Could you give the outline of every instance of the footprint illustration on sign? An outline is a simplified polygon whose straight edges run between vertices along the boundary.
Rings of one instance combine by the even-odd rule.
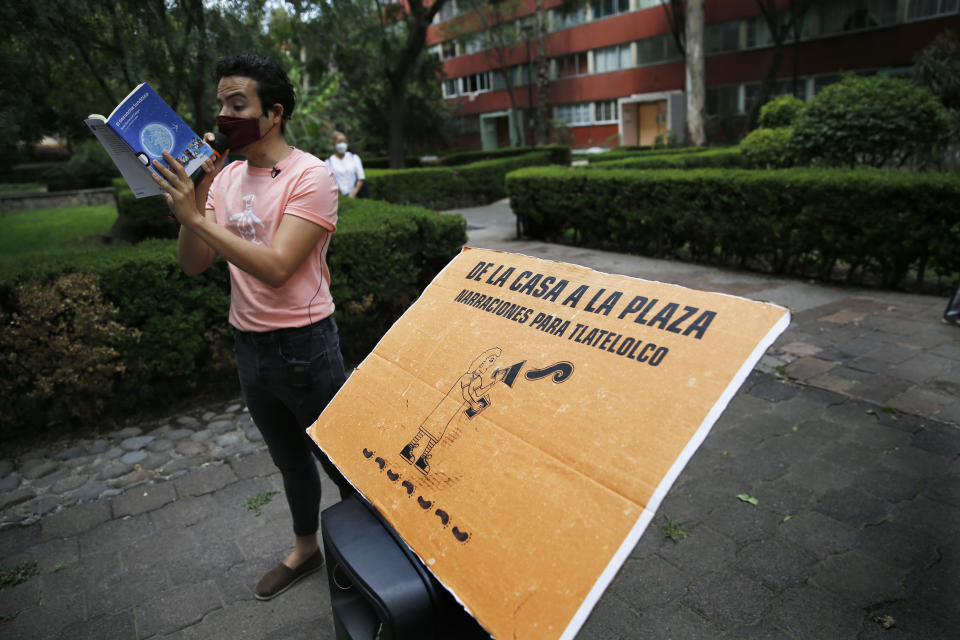
[[[440,444],[452,422],[463,416],[471,420],[492,405],[491,391],[500,383],[512,389],[527,360],[522,360],[504,368],[494,368],[503,351],[498,347],[493,347],[484,351],[474,359],[469,369],[460,376],[437,405],[419,426],[417,433],[400,451],[400,456],[424,475],[429,475],[431,468],[430,461],[435,447]],[[574,368],[572,362],[562,361],[540,369],[532,369],[526,372],[525,379],[532,381],[550,378],[556,384],[561,383],[571,376]]]

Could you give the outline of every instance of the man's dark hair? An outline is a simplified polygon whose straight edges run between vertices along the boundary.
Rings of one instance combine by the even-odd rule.
[[[285,131],[286,122],[290,119],[295,107],[295,99],[294,88],[287,75],[280,65],[272,59],[252,54],[242,54],[221,60],[216,67],[216,78],[218,83],[223,77],[236,76],[248,77],[256,81],[258,96],[261,102],[264,115],[268,115],[269,110],[273,105],[278,103],[283,106],[283,114],[281,124],[281,132]]]

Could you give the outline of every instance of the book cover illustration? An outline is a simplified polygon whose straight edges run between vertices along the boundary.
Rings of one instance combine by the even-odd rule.
[[[85,122],[104,146],[137,198],[161,194],[162,190],[154,181],[152,177],[154,158],[169,167],[161,155],[166,150],[183,165],[187,174],[191,175],[200,168],[205,159],[214,155],[213,151],[147,83],[141,83],[118,105],[108,117],[95,114],[89,116]]]

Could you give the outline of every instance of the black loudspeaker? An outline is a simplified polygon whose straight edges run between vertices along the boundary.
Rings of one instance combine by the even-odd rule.
[[[943,316],[944,321],[955,325],[960,326],[960,283],[959,281],[949,300]]]
[[[433,576],[378,512],[359,496],[354,495],[323,511],[321,529],[337,640],[440,640],[454,637],[469,640],[491,640],[489,636]]]

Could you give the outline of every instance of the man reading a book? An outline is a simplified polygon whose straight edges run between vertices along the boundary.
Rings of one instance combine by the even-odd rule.
[[[270,59],[247,54],[221,61],[217,66],[218,128],[229,137],[229,148],[247,159],[224,166],[226,154],[203,165],[208,173],[196,188],[179,163],[164,154],[173,171],[154,162],[167,204],[180,224],[178,262],[188,275],[202,273],[219,254],[228,261],[231,280],[230,324],[235,328],[235,352],[242,391],[251,416],[263,435],[272,458],[281,473],[292,518],[295,543],[293,551],[262,578],[255,591],[257,599],[271,599],[324,564],[317,538],[321,485],[314,455],[339,486],[342,498],[352,489],[305,433],[345,380],[326,255],[337,221],[338,187],[330,170],[320,159],[286,144],[283,131],[295,107],[294,88],[280,66]]]

